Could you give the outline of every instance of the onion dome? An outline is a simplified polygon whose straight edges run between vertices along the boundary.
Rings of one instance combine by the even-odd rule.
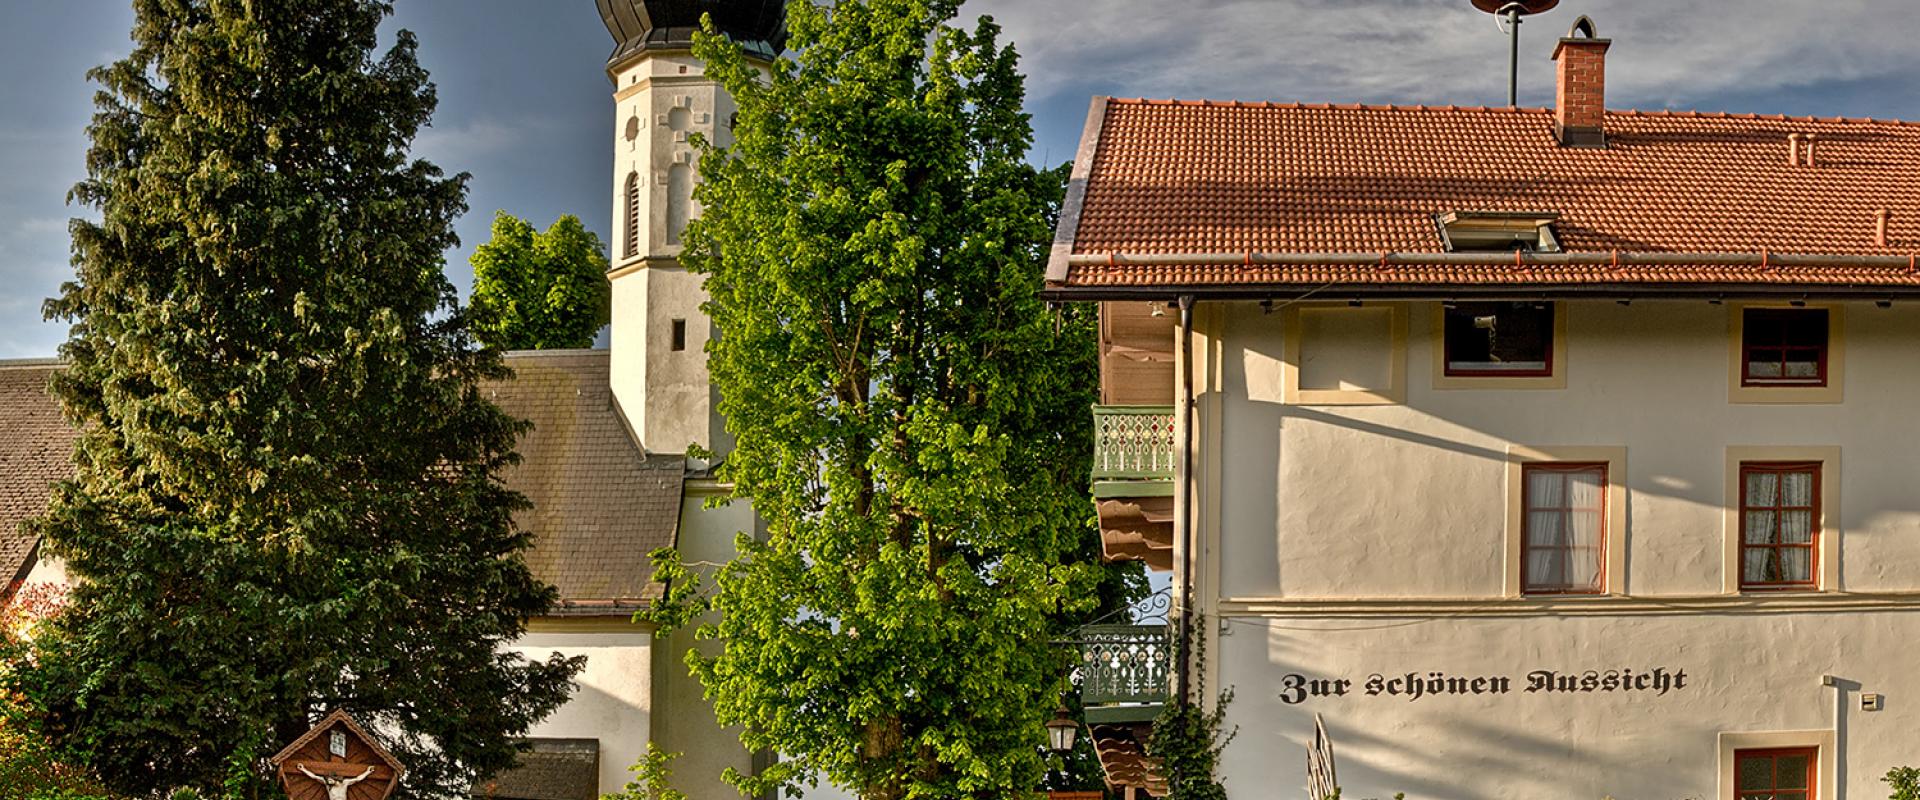
[[[770,60],[784,49],[786,34],[784,22],[784,0],[596,0],[603,21],[616,43],[609,66],[645,52],[663,50],[684,50],[690,47],[703,15],[710,14],[719,30],[741,45],[748,54]]]

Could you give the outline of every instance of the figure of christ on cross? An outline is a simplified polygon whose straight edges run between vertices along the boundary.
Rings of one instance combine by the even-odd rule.
[[[308,770],[305,764],[298,764],[297,769],[306,776],[321,783],[326,789],[329,800],[347,800],[347,792],[350,787],[369,778],[376,768],[370,766],[357,777],[351,778],[318,775]]]

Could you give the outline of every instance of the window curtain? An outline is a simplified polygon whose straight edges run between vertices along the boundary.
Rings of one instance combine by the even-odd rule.
[[[1601,574],[1601,556],[1604,538],[1604,470],[1596,467],[1576,470],[1536,469],[1527,472],[1527,580],[1530,588],[1568,590],[1599,590]]]

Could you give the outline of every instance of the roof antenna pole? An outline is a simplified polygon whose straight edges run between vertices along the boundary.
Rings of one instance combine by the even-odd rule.
[[[1494,15],[1497,23],[1503,26],[1510,39],[1509,108],[1518,108],[1518,83],[1520,27],[1524,16],[1542,13],[1557,6],[1561,0],[1471,0],[1473,6],[1481,11]]]
[[[1519,62],[1519,46],[1522,4],[1516,2],[1509,4],[1503,8],[1510,27],[1510,61],[1509,108],[1517,108],[1517,86]]]

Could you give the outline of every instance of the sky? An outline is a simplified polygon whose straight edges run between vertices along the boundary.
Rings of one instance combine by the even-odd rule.
[[[1496,105],[1505,102],[1507,44],[1494,19],[1461,0],[969,0],[961,18],[992,15],[1022,55],[1035,131],[1032,160],[1051,165],[1072,157],[1092,96],[1284,101]],[[505,210],[544,227],[562,214],[575,213],[605,239],[610,225],[612,106],[604,64],[612,45],[591,0],[399,0],[389,28],[414,30],[441,97],[434,123],[415,142],[415,153],[453,172],[471,172],[469,212],[457,225],[464,246],[447,254],[447,274],[464,295],[471,282],[470,249],[485,240],[494,211]],[[1608,57],[1608,106],[1613,107],[1920,119],[1920,19],[1907,0],[1701,0],[1685,5],[1657,0],[1563,0],[1559,7],[1522,25],[1521,104],[1546,107],[1553,100],[1552,44],[1584,14],[1614,43]],[[0,112],[0,359],[50,357],[66,334],[66,324],[42,320],[41,305],[70,276],[68,220],[91,212],[65,203],[67,190],[84,175],[85,133],[93,90],[84,72],[126,54],[132,11],[125,0],[0,0],[7,23],[0,30]]]

